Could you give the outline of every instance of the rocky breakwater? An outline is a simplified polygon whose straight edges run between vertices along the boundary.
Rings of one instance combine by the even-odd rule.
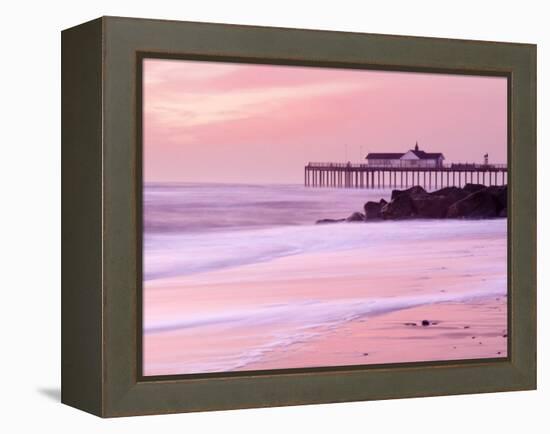
[[[466,184],[463,188],[455,187],[448,187],[432,192],[428,192],[418,185],[405,190],[392,190],[391,201],[368,202],[364,204],[364,212],[355,212],[347,218],[318,220],[317,223],[358,222],[389,220],[418,219],[442,219],[446,218],[463,219],[481,219],[507,217],[507,186],[486,186],[478,184]]]

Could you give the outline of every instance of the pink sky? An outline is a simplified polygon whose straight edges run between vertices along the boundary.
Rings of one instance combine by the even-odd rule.
[[[470,76],[262,65],[172,60],[146,59],[144,63],[143,84],[144,181],[275,183],[302,183],[303,167],[308,161],[361,162],[368,152],[405,152],[418,142],[421,149],[430,152],[443,152],[447,162],[481,162],[486,151],[492,163],[506,163],[507,87],[506,78]]]

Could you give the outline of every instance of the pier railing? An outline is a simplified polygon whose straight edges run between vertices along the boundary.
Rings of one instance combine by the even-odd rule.
[[[487,185],[502,185],[507,183],[508,173],[507,164],[450,163],[436,166],[403,164],[374,165],[366,163],[336,162],[309,162],[304,169],[304,186],[310,187],[359,188],[406,188],[413,185],[420,185],[427,189],[455,186],[460,187],[467,183],[475,183]]]
[[[421,169],[431,169],[435,170],[439,169],[472,170],[507,170],[507,164],[490,164],[468,163],[459,163],[443,164],[438,166],[428,165],[414,165],[414,166],[407,162],[402,162],[384,165],[379,164],[334,162],[309,162],[306,167],[317,168],[339,168],[362,169],[408,169],[412,170]]]

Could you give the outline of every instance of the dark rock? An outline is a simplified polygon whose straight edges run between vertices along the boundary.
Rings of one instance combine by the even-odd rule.
[[[421,326],[429,326],[430,324],[431,323],[427,320],[423,320],[421,324],[423,325]]]
[[[424,218],[445,218],[448,212],[448,208],[454,203],[467,197],[468,193],[457,187],[447,187],[428,194],[421,186],[415,186],[405,190],[393,190],[390,203],[382,207],[381,214],[382,218],[387,219]]]
[[[316,221],[316,224],[323,224],[336,223],[343,222],[347,219],[321,219]]]
[[[465,188],[453,187],[446,187],[430,193],[420,186],[414,186],[405,190],[392,190],[391,201],[387,202],[383,199],[378,202],[370,201],[364,204],[364,213],[356,212],[345,219],[322,219],[317,221],[318,224],[343,222],[341,221],[354,222],[369,221],[382,219],[387,220],[395,220],[417,218],[462,218],[473,219],[507,217],[507,185],[486,187],[480,184],[466,184]]]
[[[452,188],[442,189],[432,193],[427,193],[422,187],[416,186],[406,190],[394,190],[392,193],[392,201],[381,209],[381,214],[384,219],[400,219],[416,217],[419,218],[443,218],[446,216],[448,207],[457,200],[463,197],[465,194],[459,194],[460,189],[456,190]]]
[[[442,195],[421,194],[411,197],[417,218],[443,218],[446,216],[448,208],[454,201],[449,197]]]
[[[469,194],[457,187],[446,187],[431,193],[422,193],[418,191],[413,195],[411,197],[418,218],[445,218],[449,207],[454,203],[466,197]]]
[[[500,210],[500,206],[497,198],[486,189],[470,194],[465,198],[456,202],[449,207],[447,214],[447,218],[492,218],[497,217]]]
[[[499,213],[503,208],[507,208],[507,185],[503,185],[505,186],[490,186],[485,189],[485,191],[486,191],[492,195],[497,199],[499,207]]]
[[[391,196],[391,201],[392,201],[398,197],[404,195],[411,197],[409,196],[414,196],[420,194],[426,194],[427,192],[420,186],[414,186],[410,188],[405,190],[393,190]]]
[[[365,216],[363,213],[357,212],[355,212],[345,219],[348,222],[364,222],[365,220]]]
[[[381,210],[383,206],[387,204],[387,202],[383,200],[379,202],[374,202],[370,201],[366,203],[365,203],[364,207],[365,215],[365,220],[377,220],[382,218],[381,214]],[[384,202],[383,204],[382,201]]]
[[[390,202],[383,206],[380,213],[383,219],[402,219],[411,218],[416,216],[416,210],[413,203],[412,198],[407,194],[398,194],[396,197],[392,198],[391,202]],[[394,190],[395,193],[397,190]]]
[[[470,193],[458,187],[446,187],[439,190],[429,193],[432,196],[443,196],[449,200],[450,204],[462,199],[469,195]]]
[[[476,184],[468,183],[463,187],[462,191],[463,190],[467,193],[471,194],[484,189],[486,188],[485,186],[481,184]]]

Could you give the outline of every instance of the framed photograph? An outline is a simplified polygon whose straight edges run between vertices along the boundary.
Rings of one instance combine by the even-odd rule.
[[[489,42],[105,17],[62,31],[62,402],[103,417],[533,389],[536,383],[536,45]]]

